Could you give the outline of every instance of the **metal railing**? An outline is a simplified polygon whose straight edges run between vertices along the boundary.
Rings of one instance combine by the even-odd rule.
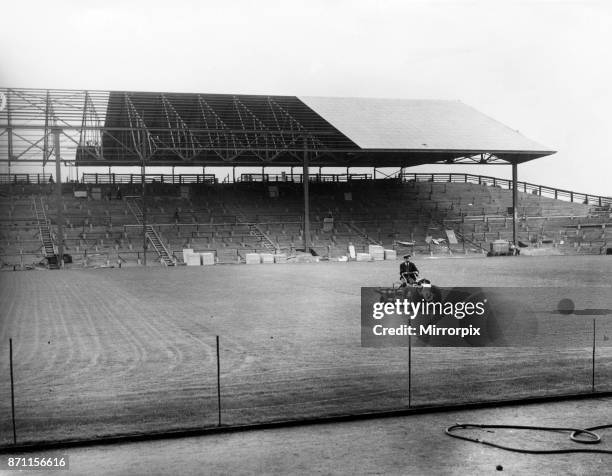
[[[182,174],[178,175],[172,174],[145,174],[145,183],[178,184],[213,184],[217,182],[216,178],[214,174]],[[81,182],[87,184],[138,184],[142,183],[142,174],[118,174],[112,173],[108,174],[90,173],[83,173]]]
[[[457,183],[470,183],[491,186],[511,190],[513,184],[512,180],[493,177],[469,174],[453,173],[434,173],[430,174],[418,173],[405,173],[400,175],[401,180],[405,182],[410,182]],[[518,190],[525,193],[530,193],[534,195],[591,205],[606,206],[612,206],[612,197],[608,197],[590,194],[581,193],[519,181],[518,180],[517,185]]]
[[[279,182],[302,183],[303,179],[302,174],[290,174],[286,173],[278,174],[256,174],[246,173],[241,175],[239,181],[242,182]],[[326,183],[347,182],[359,180],[372,180],[372,174],[309,174],[309,182],[321,182]]]
[[[397,177],[404,182],[463,183],[470,183],[491,186],[512,190],[512,180],[480,175],[456,173],[403,173]],[[612,205],[612,197],[583,193],[525,182],[518,181],[518,190],[525,193],[572,202],[608,207]],[[180,184],[214,184],[219,182],[214,174],[145,174],[145,183]],[[142,174],[88,173],[83,173],[80,183],[91,184],[142,184]],[[241,174],[238,182],[279,182],[302,183],[303,179],[302,174],[283,173],[279,174]],[[17,173],[9,174],[0,174],[0,184],[48,184],[52,174],[29,174]],[[331,183],[372,180],[372,174],[309,174],[309,182]]]
[[[45,184],[49,183],[50,178],[52,178],[52,174],[42,173],[35,174],[17,173],[2,173],[0,176],[0,184]]]

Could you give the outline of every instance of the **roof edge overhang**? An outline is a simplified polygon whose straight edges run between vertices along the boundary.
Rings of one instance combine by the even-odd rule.
[[[356,149],[341,151],[308,151],[310,164],[314,166],[337,167],[349,166],[372,167],[408,167],[422,165],[443,163],[447,160],[449,165],[462,162],[451,162],[462,158],[473,159],[469,163],[473,165],[484,165],[516,163],[522,163],[554,154],[556,151],[502,151],[468,150],[395,150]],[[171,166],[194,167],[210,166],[215,167],[231,167],[235,166],[252,167],[260,166],[275,167],[285,167],[302,165],[302,161],[298,156],[299,151],[292,151],[295,153],[279,157],[275,160],[265,161],[252,157],[245,158],[237,157],[230,161],[208,158],[195,158],[191,160],[184,160],[180,159],[172,160],[163,159],[159,160],[151,159],[143,161],[146,166]],[[140,166],[144,164],[141,160],[127,160],[123,161],[97,160],[77,160],[78,166]],[[478,161],[479,156],[483,156],[486,160]]]

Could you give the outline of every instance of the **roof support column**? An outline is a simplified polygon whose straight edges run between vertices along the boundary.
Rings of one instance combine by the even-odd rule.
[[[11,107],[10,100],[11,94],[9,90],[6,96],[7,123],[8,141],[8,163],[9,185],[9,196],[13,198],[12,189],[12,182],[10,174],[11,172],[11,161],[13,157],[13,131],[11,123]]]
[[[309,207],[309,176],[308,153],[306,149],[307,144],[305,140],[304,148],[305,147],[304,153],[303,164],[303,173],[302,177],[304,197],[304,228],[303,232],[304,250],[305,252],[309,252],[310,246],[310,230]]]
[[[518,189],[517,174],[518,165],[516,162],[512,162],[512,209],[513,215],[512,219],[513,233],[513,242],[515,246],[518,246],[517,239],[517,228],[518,206]]]
[[[145,186],[146,176],[146,170],[144,158],[143,157],[141,165],[141,191],[142,213],[142,227],[143,249],[143,264],[146,268],[147,264],[147,237],[146,214],[146,190]]]
[[[58,128],[54,128],[53,132],[56,169],[55,187],[56,193],[56,205],[57,213],[56,211],[57,237],[57,250],[58,267],[63,268],[63,245],[64,241],[63,230],[63,214],[62,191],[61,166],[60,157],[60,134],[61,130]]]

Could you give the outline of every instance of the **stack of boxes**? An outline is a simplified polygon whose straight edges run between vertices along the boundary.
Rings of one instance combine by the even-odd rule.
[[[200,266],[201,262],[201,258],[199,253],[189,253],[183,256],[186,258],[185,262],[187,266]]]
[[[184,263],[188,266],[197,266],[204,265],[206,266],[215,264],[215,255],[211,252],[207,252],[197,253],[192,249],[183,249],[183,259]]]
[[[260,255],[262,264],[263,263],[266,264],[274,263],[274,255],[270,253],[261,253]]]
[[[368,250],[369,254],[374,261],[381,261],[385,259],[385,252],[383,247],[378,245],[369,245]]]
[[[384,252],[384,259],[387,260],[396,260],[397,258],[397,252],[394,250],[385,249]]]
[[[371,255],[368,253],[357,253],[356,256],[356,261],[360,262],[367,261],[371,261]]]
[[[277,254],[275,255],[274,256],[274,262],[277,263],[287,263],[287,255],[285,254]]]
[[[213,265],[215,264],[215,260],[214,253],[210,252],[202,252],[204,253],[200,253],[201,260],[201,264],[205,266],[208,265]]]
[[[247,253],[245,256],[246,264],[260,264],[261,260],[260,255],[257,253]]]

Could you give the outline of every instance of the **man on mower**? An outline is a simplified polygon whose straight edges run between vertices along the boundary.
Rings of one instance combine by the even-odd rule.
[[[408,254],[403,256],[404,260],[400,265],[400,280],[402,283],[401,287],[406,287],[404,286],[415,284],[417,280],[419,273],[418,269],[414,263],[410,261],[411,256],[412,255]]]

